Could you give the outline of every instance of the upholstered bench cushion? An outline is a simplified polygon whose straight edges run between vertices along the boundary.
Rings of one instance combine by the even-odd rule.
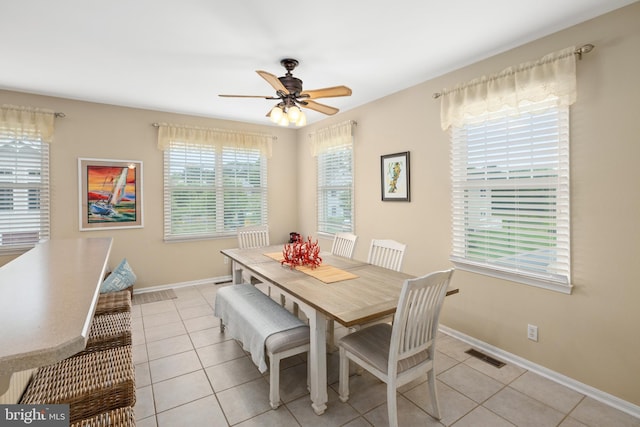
[[[306,344],[310,343],[310,331],[307,325],[302,326],[273,334],[268,337],[265,342],[265,346],[267,350],[273,353],[277,353]]]
[[[307,343],[309,330],[307,326],[299,319],[259,290],[249,284],[239,284],[225,287],[219,290],[216,295],[214,313],[227,328],[231,336],[241,342],[245,350],[250,352],[254,363],[263,374],[267,369],[265,358],[265,349],[268,344],[270,350],[290,348],[299,346],[306,330]]]

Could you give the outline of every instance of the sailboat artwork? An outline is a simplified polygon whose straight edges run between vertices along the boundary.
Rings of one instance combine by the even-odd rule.
[[[129,222],[136,221],[136,192],[135,167],[126,166],[122,167],[98,166],[87,166],[87,184],[88,223],[117,222]]]
[[[143,228],[143,163],[138,160],[118,160],[110,159],[78,158],[79,222],[79,231],[85,231],[105,229]]]

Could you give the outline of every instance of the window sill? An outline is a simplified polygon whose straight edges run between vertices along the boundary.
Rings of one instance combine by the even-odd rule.
[[[449,258],[454,264],[457,269],[480,274],[496,278],[524,284],[569,295],[572,293],[573,285],[550,279],[542,276],[527,275],[510,271],[505,271],[492,268],[487,266],[481,265],[456,257]]]

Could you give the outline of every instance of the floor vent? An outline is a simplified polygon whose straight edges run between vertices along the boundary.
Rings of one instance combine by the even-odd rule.
[[[500,368],[505,365],[505,363],[491,357],[481,352],[474,349],[470,349],[464,352],[483,361],[497,368]]]

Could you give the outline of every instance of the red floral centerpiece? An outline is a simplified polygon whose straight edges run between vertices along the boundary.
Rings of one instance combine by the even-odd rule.
[[[293,243],[284,244],[282,265],[288,264],[292,270],[297,266],[307,266],[313,269],[320,265],[323,259],[319,256],[320,248],[317,239],[314,243],[309,235],[305,241],[298,237]]]

